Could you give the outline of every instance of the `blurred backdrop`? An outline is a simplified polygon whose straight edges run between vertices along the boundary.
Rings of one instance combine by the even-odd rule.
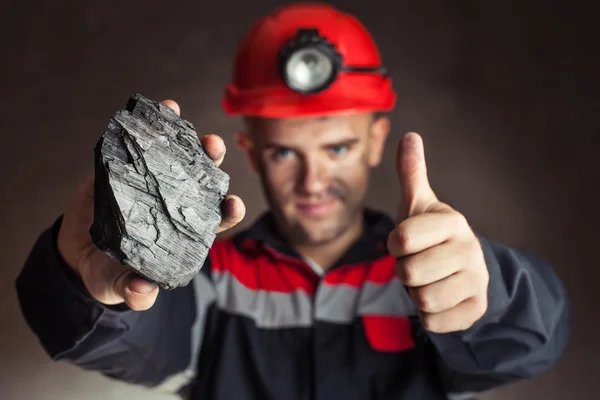
[[[592,399],[600,387],[598,368],[600,326],[597,322],[599,212],[597,186],[600,182],[598,127],[599,60],[595,14],[581,2],[540,0],[488,2],[474,0],[370,1],[341,0],[330,2],[360,17],[376,38],[399,95],[398,107],[392,115],[393,132],[382,166],[375,171],[368,204],[393,213],[400,193],[393,164],[398,136],[412,129],[424,136],[430,179],[439,197],[466,215],[474,227],[489,237],[512,246],[534,250],[552,262],[568,288],[576,313],[571,346],[556,368],[531,381],[511,385],[486,395],[484,399]],[[261,191],[231,139],[241,125],[239,119],[228,119],[221,110],[220,101],[238,40],[255,19],[286,2],[270,0],[190,1],[56,1],[22,0],[0,4],[1,32],[0,160],[2,252],[0,291],[0,398],[8,400],[123,399],[159,400],[173,398],[122,384],[62,363],[51,363],[22,318],[15,295],[14,280],[38,234],[58,217],[75,187],[92,171],[93,149],[113,112],[123,107],[131,94],[138,92],[156,100],[172,98],[180,103],[183,117],[191,121],[200,133],[220,133],[230,148],[222,168],[231,175],[231,190],[246,201],[248,213],[244,228],[265,208]]]

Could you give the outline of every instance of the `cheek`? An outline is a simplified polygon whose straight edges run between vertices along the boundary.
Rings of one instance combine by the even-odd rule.
[[[279,198],[286,197],[289,193],[293,191],[296,178],[296,174],[294,168],[290,165],[270,164],[266,161],[263,165],[262,172],[264,182],[267,186],[267,189],[274,195]]]
[[[367,160],[363,157],[354,157],[354,158],[345,160],[337,165],[336,167],[334,176],[354,192],[361,193],[368,179],[369,173],[369,169],[366,163]]]

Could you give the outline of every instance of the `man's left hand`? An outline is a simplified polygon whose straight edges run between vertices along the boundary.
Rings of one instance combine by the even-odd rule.
[[[428,181],[422,137],[415,133],[407,133],[400,141],[397,154],[397,169],[401,187],[402,198],[400,203],[396,228],[389,234],[387,246],[390,254],[396,258],[396,273],[403,284],[407,286],[411,298],[418,310],[419,317],[425,329],[437,333],[445,333],[467,329],[482,317],[487,309],[487,292],[489,276],[482,249],[479,241],[463,215],[448,205],[438,200]]]

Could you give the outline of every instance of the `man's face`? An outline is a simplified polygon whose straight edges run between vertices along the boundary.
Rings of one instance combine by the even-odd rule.
[[[248,135],[244,135],[241,143],[259,174],[267,200],[282,232],[292,243],[303,245],[322,245],[337,238],[362,216],[363,201],[368,184],[370,169],[380,163],[383,145],[389,129],[389,122],[385,117],[374,121],[372,114],[353,114],[353,115],[317,118],[269,119],[253,119],[248,124]]]

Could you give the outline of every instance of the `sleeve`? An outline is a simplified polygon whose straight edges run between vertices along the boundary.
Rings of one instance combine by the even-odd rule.
[[[450,398],[469,398],[469,394],[479,393],[508,382],[533,377],[552,367],[560,359],[566,348],[571,335],[572,312],[565,288],[551,266],[545,261],[534,254],[518,251],[486,240],[479,236],[490,277],[488,291],[488,308],[484,316],[468,330],[446,334],[426,333],[437,351],[442,381]]]
[[[214,298],[214,290],[207,275],[199,273],[189,286],[172,290],[161,290],[153,307],[145,311],[137,312],[124,305],[106,306],[93,299],[86,290],[82,282],[64,261],[57,249],[56,238],[62,219],[61,215],[53,225],[39,236],[16,281],[17,296],[25,319],[45,350],[53,360],[64,360],[88,370],[98,371],[107,376],[127,382],[152,387],[159,387],[165,391],[177,391],[189,383],[194,376],[197,357],[202,335],[206,310]],[[209,270],[211,266],[205,265],[201,271]]]

